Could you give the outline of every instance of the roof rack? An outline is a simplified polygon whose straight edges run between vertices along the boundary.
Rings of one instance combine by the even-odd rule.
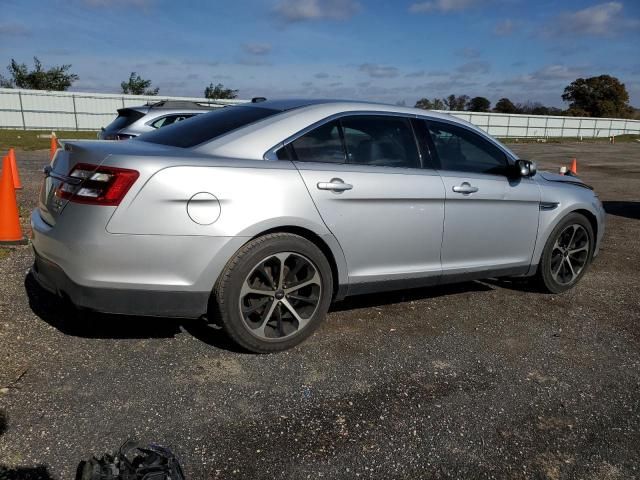
[[[154,103],[149,102],[145,105],[153,109],[167,108],[176,109],[209,109],[214,108],[215,103],[211,102],[212,103],[190,101],[176,100],[161,100],[163,101],[153,102]]]

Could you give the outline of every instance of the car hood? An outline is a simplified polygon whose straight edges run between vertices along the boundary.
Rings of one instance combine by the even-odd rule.
[[[566,183],[592,189],[592,187],[586,184],[583,180],[576,176],[559,174],[546,171],[541,171],[537,174],[546,181],[555,182]]]

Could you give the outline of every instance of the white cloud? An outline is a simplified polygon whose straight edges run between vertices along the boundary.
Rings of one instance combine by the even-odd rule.
[[[358,69],[373,78],[393,78],[398,76],[399,72],[397,68],[392,66],[385,66],[374,64],[366,63],[359,66]]]
[[[551,33],[580,34],[584,35],[603,36],[612,35],[624,29],[631,28],[639,28],[640,22],[636,19],[626,18],[623,14],[623,3],[614,1],[596,5],[574,12],[567,12],[560,15],[556,23],[551,30]]]
[[[267,43],[248,43],[243,45],[243,50],[247,53],[253,55],[266,55],[270,53],[272,49],[271,44]]]
[[[414,13],[423,13],[438,12],[445,13],[464,10],[473,6],[480,2],[477,0],[433,0],[414,3],[409,7],[409,12]]]
[[[276,14],[283,20],[290,23],[303,21],[322,20],[344,20],[349,18],[356,14],[361,8],[360,4],[355,0],[281,0],[274,9]]]

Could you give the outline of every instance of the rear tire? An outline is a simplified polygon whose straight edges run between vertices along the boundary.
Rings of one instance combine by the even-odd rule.
[[[537,280],[540,287],[545,291],[551,293],[561,293],[570,289],[582,278],[592,260],[594,248],[594,235],[592,226],[585,216],[577,213],[570,213],[552,231],[545,245],[537,273]]]
[[[254,239],[244,245],[228,263],[215,286],[214,291],[216,315],[229,337],[242,348],[257,353],[268,353],[286,350],[299,344],[312,334],[326,315],[332,299],[333,280],[331,268],[325,256],[315,244],[300,236],[287,233],[273,233]]]

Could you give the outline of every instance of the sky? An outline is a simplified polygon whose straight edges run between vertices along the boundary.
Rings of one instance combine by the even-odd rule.
[[[413,105],[417,99],[455,95],[484,96],[494,102],[505,96],[516,102],[532,101],[559,107],[566,106],[561,98],[564,87],[577,78],[608,74],[618,77],[628,88],[632,105],[640,106],[640,0],[591,1],[513,0],[237,0],[233,1],[165,0],[0,0],[0,69],[12,59],[30,64],[35,55],[47,66],[69,63],[80,78],[71,90],[114,93],[120,92],[120,84],[133,70],[160,88],[160,95],[202,96],[205,87],[213,82],[239,90],[239,98],[264,97],[351,98]]]

